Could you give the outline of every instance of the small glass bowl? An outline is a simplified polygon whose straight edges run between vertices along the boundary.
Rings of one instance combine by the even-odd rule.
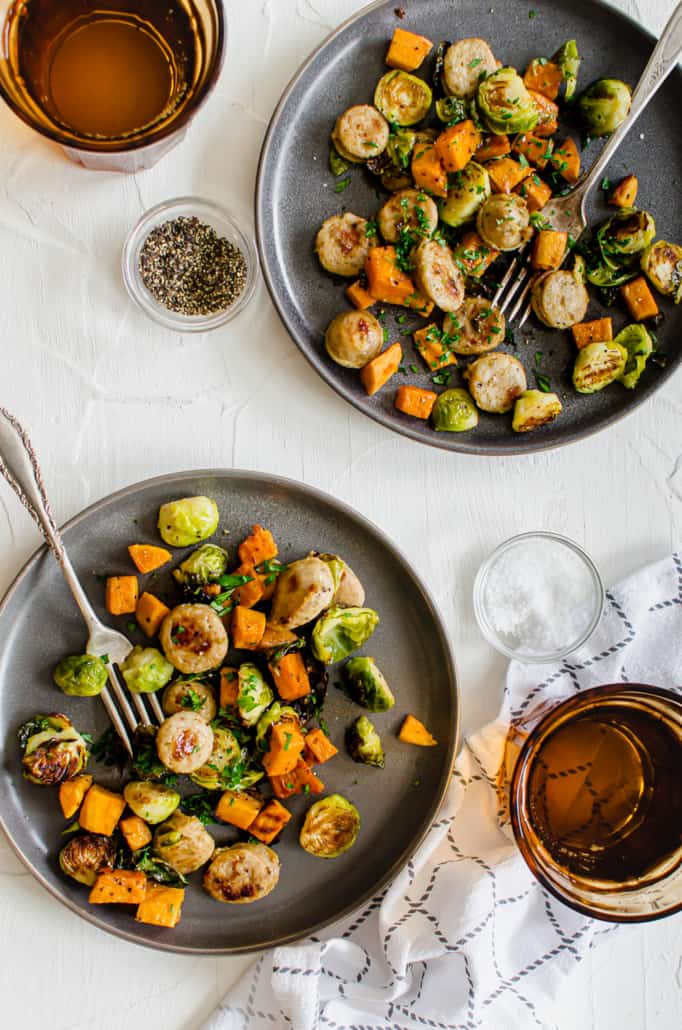
[[[254,293],[258,277],[258,258],[256,248],[251,234],[241,227],[233,215],[215,203],[197,197],[183,197],[163,202],[146,212],[129,235],[124,245],[122,259],[123,278],[129,294],[136,303],[150,318],[166,328],[181,332],[205,332],[224,325],[236,317],[247,305]],[[196,217],[213,228],[219,236],[226,239],[241,250],[247,266],[247,277],[243,291],[230,307],[210,315],[187,316],[170,310],[156,300],[144,285],[139,269],[140,252],[150,232],[159,225],[179,217]]]
[[[538,531],[521,534],[506,541],[495,550],[479,569],[474,585],[473,598],[475,616],[482,634],[493,647],[507,657],[528,664],[547,664],[561,659],[574,652],[590,638],[601,620],[605,602],[605,588],[598,569],[588,554],[577,544],[568,538],[555,533]],[[558,551],[566,549],[586,573],[586,596],[580,607],[581,613],[584,607],[584,616],[572,640],[567,640],[559,647],[544,651],[516,648],[503,639],[490,616],[490,600],[488,589],[491,574],[500,559],[512,550],[526,551],[530,555],[536,556],[538,541],[550,542]]]

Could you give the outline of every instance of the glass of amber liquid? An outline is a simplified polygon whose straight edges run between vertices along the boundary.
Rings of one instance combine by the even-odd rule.
[[[591,917],[622,923],[651,920],[682,910],[682,694],[654,687],[626,683],[589,689],[543,713],[523,743],[511,779],[510,809],[513,831],[525,860],[539,881],[562,901]]]
[[[194,114],[216,83],[224,57],[226,29],[222,0],[0,0],[0,94],[19,117],[40,133],[62,145],[70,158],[89,168],[133,172],[152,166],[182,139]]]

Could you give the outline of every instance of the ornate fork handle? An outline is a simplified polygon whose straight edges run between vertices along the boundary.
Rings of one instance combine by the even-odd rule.
[[[600,177],[623,140],[665,80],[675,67],[682,51],[682,3],[679,3],[669,20],[657,44],[633,93],[631,107],[628,116],[609,138],[601,152],[588,172],[576,187],[576,191],[582,194],[583,202],[588,192]]]
[[[90,632],[92,632],[98,621],[95,613],[77,577],[64,548],[63,542],[50,508],[43,482],[42,475],[34,449],[26,431],[16,417],[0,406],[0,473],[14,491],[37,525],[60,565],[74,598]]]

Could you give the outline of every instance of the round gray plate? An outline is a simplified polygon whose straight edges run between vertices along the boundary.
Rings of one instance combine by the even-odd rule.
[[[108,724],[100,701],[65,697],[52,685],[51,670],[63,655],[83,651],[84,626],[51,554],[42,550],[25,565],[0,607],[0,725],[4,753],[0,775],[0,821],[22,861],[51,893],[93,924],[132,941],[171,951],[208,953],[248,951],[299,938],[350,913],[396,874],[422,839],[438,808],[449,779],[458,731],[459,711],[453,664],[440,617],[416,574],[380,530],[345,505],[313,489],[280,478],[240,471],[203,471],[167,476],[129,487],[96,504],[69,523],[63,535],[78,575],[99,614],[125,631],[126,619],[113,620],[103,611],[103,576],[131,572],[126,546],[133,541],[156,541],[156,517],[160,503],[183,496],[203,493],[217,499],[226,536],[216,538],[232,552],[255,521],[271,528],[279,543],[282,560],[290,561],[313,550],[340,552],[360,576],[367,590],[367,601],[382,617],[370,647],[395,690],[397,707],[374,719],[386,747],[386,769],[378,770],[353,763],[343,749],[343,730],[360,713],[333,684],[337,677],[333,668],[324,716],[340,753],[321,773],[328,793],[339,791],[357,804],[363,823],[358,840],[351,852],[332,861],[316,859],[298,847],[298,832],[310,800],[299,797],[288,804],[294,816],[277,847],[282,863],[280,885],[266,900],[250,906],[220,905],[202,891],[198,873],[187,891],[181,923],[175,930],[161,930],[135,923],[133,907],[87,905],[87,889],[60,875],[56,862],[64,827],[56,791],[32,785],[22,778],[16,730],[31,714],[61,711],[96,739]],[[395,733],[408,710],[422,718],[440,742],[437,748],[424,749],[400,744]],[[117,788],[118,776],[91,761],[96,780]],[[219,845],[235,840],[236,832],[226,826],[210,826]],[[167,572],[150,587],[163,594]]]
[[[576,38],[583,58],[579,82],[581,87],[599,76],[617,76],[635,85],[654,46],[654,39],[632,20],[594,0],[461,0],[456,4],[441,0],[403,3],[408,17],[398,22],[394,0],[371,4],[330,36],[297,73],[276,110],[263,146],[256,197],[258,239],[266,282],[282,320],[299,348],[328,384],[361,411],[385,425],[416,440],[450,450],[483,454],[514,454],[553,448],[589,435],[624,416],[656,391],[682,360],[682,351],[676,343],[682,334],[682,309],[664,300],[665,321],[658,331],[659,347],[668,360],[665,369],[651,363],[634,393],[616,385],[593,397],[581,397],[570,386],[575,349],[570,334],[546,331],[533,319],[530,333],[517,333],[517,353],[527,369],[530,386],[535,386],[536,353],[541,352],[539,368],[562,398],[564,411],[555,424],[521,436],[511,432],[511,416],[482,415],[478,429],[466,434],[435,433],[428,425],[394,410],[395,381],[430,386],[430,380],[404,329],[425,323],[411,316],[401,327],[389,313],[390,341],[402,340],[407,376],[398,375],[387,388],[368,399],[357,373],[335,365],[324,352],[323,333],[334,315],[348,307],[342,283],[323,272],[313,252],[313,242],[321,221],[344,207],[369,218],[380,206],[372,176],[358,168],[352,171],[352,184],[339,196],[333,192],[334,180],[328,168],[329,136],[338,114],[353,103],[370,102],[377,79],[385,72],[384,57],[393,29],[400,24],[436,41],[471,36],[487,37],[500,60],[523,69],[531,57],[550,54],[567,38]],[[615,180],[632,171],[640,176],[639,206],[655,214],[659,236],[682,244],[682,207],[679,202],[682,149],[679,121],[682,71],[673,72],[614,159],[608,175]],[[605,310],[593,299],[588,318],[613,313],[616,331],[629,320],[621,308]],[[592,200],[591,219],[601,219],[612,213],[599,190]],[[588,165],[601,145],[596,141],[581,156]],[[431,78],[433,55],[418,74]],[[419,374],[409,373],[409,364],[419,365]],[[450,385],[461,385],[457,372]]]

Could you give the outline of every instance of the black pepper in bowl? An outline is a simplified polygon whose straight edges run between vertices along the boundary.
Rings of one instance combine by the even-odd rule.
[[[152,230],[147,237],[140,252],[139,269],[142,281],[151,295],[168,310],[187,316],[203,316],[215,314],[232,306],[244,290],[247,279],[247,264],[242,251],[227,239],[219,237],[213,228],[196,217],[181,216],[163,223]]]

